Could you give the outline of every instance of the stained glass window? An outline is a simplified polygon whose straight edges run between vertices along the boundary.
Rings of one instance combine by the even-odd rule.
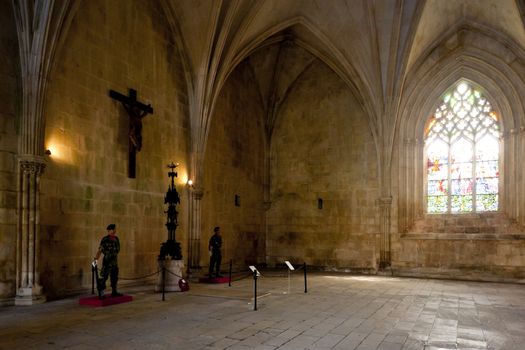
[[[491,105],[481,92],[465,81],[460,81],[447,92],[428,123],[425,142],[427,165],[427,213],[458,213],[494,211],[498,210],[499,174],[499,129],[498,118]]]

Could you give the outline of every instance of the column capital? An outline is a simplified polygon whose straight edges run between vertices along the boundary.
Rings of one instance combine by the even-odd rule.
[[[192,192],[192,196],[194,200],[201,200],[204,194],[204,192],[202,188],[194,188]]]
[[[390,196],[384,196],[386,197],[381,197],[377,199],[376,203],[380,206],[382,207],[389,206],[392,204],[392,197]]]
[[[42,174],[46,166],[46,163],[43,157],[32,155],[20,155],[18,158],[19,165],[21,170],[25,173],[40,175]]]

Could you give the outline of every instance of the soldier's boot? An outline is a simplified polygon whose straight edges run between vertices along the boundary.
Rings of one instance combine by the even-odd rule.
[[[112,294],[111,295],[112,297],[116,297],[123,296],[123,294],[117,292],[118,273],[118,268],[113,268],[110,275],[111,279]]]
[[[113,288],[111,296],[114,297],[118,297],[123,296],[123,294],[116,291],[118,290],[114,289]]]
[[[103,299],[105,298],[104,291],[105,287],[103,285],[103,280],[99,279],[97,284],[98,296],[99,299]]]

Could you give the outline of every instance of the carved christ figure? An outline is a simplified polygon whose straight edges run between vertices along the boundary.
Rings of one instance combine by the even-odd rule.
[[[138,152],[141,150],[142,144],[142,133],[141,135],[142,127],[142,120],[148,112],[142,110],[137,106],[133,106],[126,105],[126,108],[129,115],[129,136],[131,148]]]

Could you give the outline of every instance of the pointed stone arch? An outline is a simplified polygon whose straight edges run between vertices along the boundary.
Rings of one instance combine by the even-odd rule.
[[[525,203],[520,199],[525,189],[517,180],[518,171],[522,171],[523,165],[519,160],[523,152],[523,137],[520,131],[523,127],[525,88],[520,72],[524,65],[525,54],[517,45],[509,44],[510,40],[501,34],[475,24],[468,23],[458,27],[456,32],[448,33],[432,48],[428,49],[418,61],[417,67],[408,74],[400,109],[400,117],[397,124],[396,141],[399,163],[398,192],[399,196],[398,205],[399,214],[398,227],[399,232],[407,232],[417,219],[425,216],[423,192],[423,131],[428,118],[432,115],[442,94],[459,79],[465,79],[471,81],[484,92],[491,101],[496,112],[501,116],[503,154],[502,199],[502,210],[512,219],[519,219],[524,208]]]

